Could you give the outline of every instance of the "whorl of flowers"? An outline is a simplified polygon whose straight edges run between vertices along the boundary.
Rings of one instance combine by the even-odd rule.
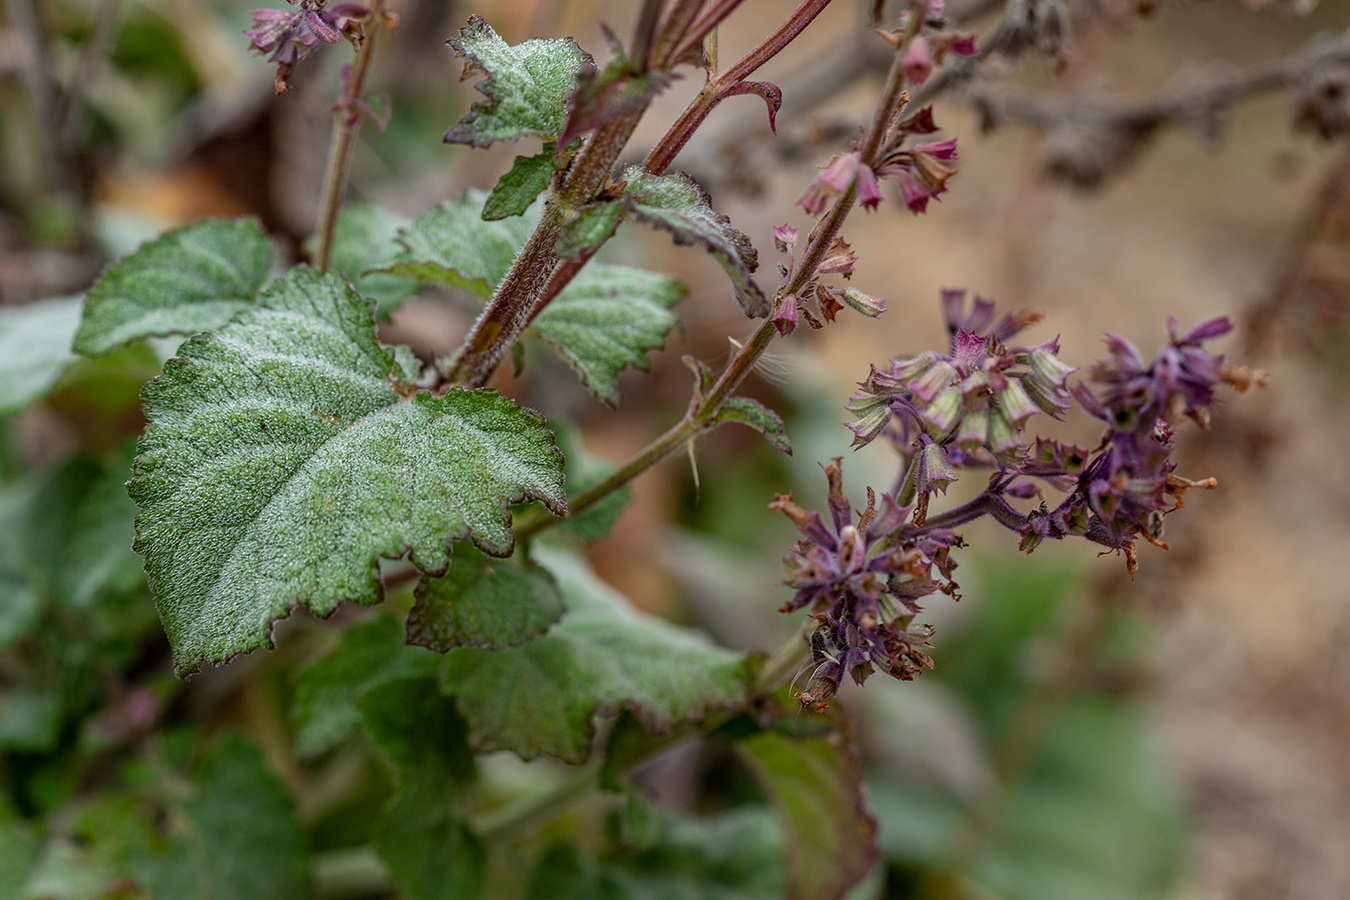
[[[859,418],[851,426],[859,446],[886,432],[901,456],[901,475],[878,509],[873,491],[857,524],[842,492],[838,460],[827,468],[832,528],[782,495],[770,506],[792,517],[803,537],[789,558],[786,583],[797,591],[783,612],[806,608],[818,623],[811,640],[815,665],[811,686],[797,698],[817,707],[834,694],[846,673],[859,683],[877,669],[906,680],[933,663],[922,651],[932,630],[912,624],[921,597],[940,591],[955,595],[950,550],[963,542],[952,528],[986,515],[1021,535],[1021,549],[1030,553],[1043,539],[1076,535],[1123,553],[1131,575],[1138,568],[1133,545],[1141,538],[1162,548],[1163,516],[1182,506],[1180,498],[1190,487],[1215,487],[1214,479],[1193,481],[1175,474],[1174,429],[1187,418],[1206,428],[1220,382],[1242,390],[1264,381],[1264,373],[1231,368],[1202,345],[1231,331],[1228,318],[1211,319],[1182,334],[1174,318],[1167,322],[1168,343],[1149,363],[1123,337],[1107,336],[1108,358],[1090,368],[1088,380],[1069,388],[1068,377],[1077,370],[1058,359],[1058,339],[1031,346],[1009,347],[1007,342],[1041,316],[1028,312],[997,317],[992,303],[977,296],[968,309],[964,290],[943,293],[943,310],[951,341],[947,354],[929,352],[874,368],[849,405]],[[1045,438],[1024,439],[1024,424],[1038,411],[1058,418],[1076,404],[1106,427],[1095,451]],[[957,480],[961,469],[974,466],[994,469],[984,492],[960,507],[929,516],[929,498]],[[1041,496],[1045,486],[1068,494],[1053,510]],[[1023,513],[1012,502],[1042,498],[1036,508]]]
[[[1000,460],[1011,461],[1024,447],[1020,434],[1027,419],[1039,410],[1058,418],[1071,404],[1065,380],[1075,369],[1058,360],[1058,338],[1032,347],[1008,347],[1003,343],[1039,317],[1035,314],[1006,315],[991,328],[995,311],[991,302],[976,296],[971,312],[963,313],[965,291],[944,291],[943,305],[952,342],[948,354],[928,352],[907,359],[893,360],[885,371],[875,367],[848,406],[860,419],[848,426],[855,434],[855,447],[871,442],[898,414],[939,448],[952,443],[965,452],[986,448]]]
[[[876,670],[906,681],[933,664],[924,652],[932,628],[911,623],[921,609],[916,600],[938,591],[955,595],[957,586],[950,578],[956,564],[949,556],[950,547],[960,545],[960,537],[949,531],[936,530],[923,534],[908,534],[904,526],[911,510],[897,505],[891,496],[883,493],[879,509],[872,489],[868,489],[868,506],[854,523],[852,506],[842,491],[841,459],[824,468],[829,482],[828,504],[832,523],[828,527],[818,513],[805,511],[785,495],[780,495],[769,507],[790,516],[802,537],[787,560],[786,584],[796,589],[794,597],[779,610],[786,613],[805,608],[818,623],[812,637],[814,671],[808,689],[795,696],[804,703],[821,708],[836,692],[845,674],[860,685]]]

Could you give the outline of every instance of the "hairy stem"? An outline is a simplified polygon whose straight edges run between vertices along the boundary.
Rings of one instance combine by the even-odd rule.
[[[326,272],[330,265],[336,226],[346,189],[360,125],[364,117],[362,102],[367,78],[373,57],[377,34],[380,28],[389,24],[383,2],[376,2],[367,23],[364,37],[350,68],[345,74],[341,94],[334,110],[334,127],[323,185],[323,191],[316,227],[318,243],[313,263],[320,272]]]
[[[532,319],[547,304],[538,302],[546,289],[553,286],[552,299],[581,268],[558,259],[555,251],[561,230],[570,212],[589,202],[607,183],[612,169],[644,110],[639,110],[592,134],[574,160],[564,182],[557,186],[554,197],[546,204],[543,216],[488,305],[442,374],[445,381],[476,388],[485,384],[497,364]],[[553,280],[552,275],[561,268],[570,273],[563,281]]]

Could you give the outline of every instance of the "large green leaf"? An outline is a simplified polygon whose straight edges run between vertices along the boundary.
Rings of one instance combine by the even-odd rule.
[[[785,834],[785,860],[789,883],[788,900],[837,900],[865,878],[877,859],[876,824],[862,802],[865,787],[857,754],[838,733],[819,738],[791,739],[771,731],[746,739],[738,745],[777,812]]]
[[[485,200],[480,192],[469,192],[457,202],[448,202],[421,216],[398,234],[398,241],[405,247],[392,262],[374,271],[454,286],[488,298],[506,273],[534,225],[533,217],[514,217],[488,223],[481,218]]]
[[[195,774],[199,791],[182,803],[180,814],[169,819],[178,828],[164,856],[148,856],[140,867],[140,879],[154,900],[299,900],[308,895],[308,862],[304,836],[297,822],[293,801],[268,771],[258,749],[238,736],[225,738]]]
[[[454,547],[449,573],[444,576],[423,578],[416,591],[416,602],[407,620],[407,643],[442,652],[458,647],[478,647],[496,650],[518,645],[539,637],[564,614],[565,604],[551,575],[543,568],[527,560],[493,560],[466,543]]]
[[[466,742],[466,728],[450,700],[438,694],[434,679],[406,679],[387,682],[365,694],[359,702],[365,730],[391,766],[397,785],[396,795],[386,810],[374,843],[407,900],[474,900],[484,894],[487,850],[482,840],[464,824],[462,817],[471,806],[476,764]]]
[[[366,692],[390,681],[434,675],[440,663],[439,657],[421,648],[405,646],[403,627],[391,617],[384,616],[377,620],[347,628],[333,651],[302,670],[297,678],[293,714],[296,724],[296,748],[299,753],[309,755],[325,750],[342,740],[361,719],[356,703]]]
[[[404,554],[423,572],[443,572],[449,561],[448,540],[469,538],[488,554],[506,556],[513,550],[509,503],[537,499],[560,515],[565,510],[560,457],[540,419],[491,391],[414,392],[393,352],[377,344],[367,303],[336,276],[298,268],[259,297],[259,306],[218,332],[191,339],[143,394],[148,426],[128,489],[139,508],[137,539],[180,674],[270,643],[270,623],[299,603],[317,615],[329,615],[342,600],[370,604],[382,599],[377,560]]]
[[[707,193],[692,179],[680,173],[653,175],[635,164],[623,170],[622,177],[627,184],[622,203],[627,212],[647,225],[668,232],[677,245],[701,245],[725,270],[732,282],[737,301],[749,317],[764,317],[770,312],[770,302],[750,275],[758,265],[757,252],[747,236],[732,226],[729,218],[712,210]]]
[[[591,263],[547,306],[530,327],[530,333],[552,346],[580,376],[583,385],[595,396],[613,407],[618,401],[617,374],[629,365],[647,370],[647,351],[662,347],[666,336],[679,322],[670,310],[682,297],[686,289],[675,279],[636,268]]]
[[[458,708],[469,724],[471,744],[478,750],[511,749],[526,759],[544,753],[578,763],[588,757],[595,733],[594,716],[627,708],[652,731],[665,731],[682,722],[701,720],[710,710],[736,708],[746,703],[751,660],[716,646],[700,635],[638,612],[575,557],[538,546],[535,558],[553,573],[562,589],[569,610],[547,635],[517,648],[499,651],[456,649],[446,655],[441,672],[442,689],[455,697]]]
[[[206,220],[159,236],[108,268],[89,291],[83,320],[73,342],[76,352],[97,356],[125,343],[154,335],[188,334],[220,328],[238,312],[250,306],[268,274],[272,259],[272,245],[255,219]]]
[[[70,347],[81,318],[82,297],[71,297],[46,300],[26,305],[0,308],[0,415],[16,411],[44,395],[55,383],[67,366],[76,359]]]
[[[463,80],[478,73],[486,76],[474,85],[486,98],[474,103],[467,114],[445,134],[445,142],[486,147],[497,141],[512,141],[527,136],[555,139],[561,134],[568,114],[568,101],[576,86],[578,73],[583,65],[592,65],[591,58],[570,39],[534,39],[515,46],[508,46],[481,16],[473,15],[466,27],[448,43],[465,62]]]

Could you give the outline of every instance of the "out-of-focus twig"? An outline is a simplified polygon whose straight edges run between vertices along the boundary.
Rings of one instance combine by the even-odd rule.
[[[1268,290],[1247,310],[1244,343],[1246,354],[1254,356],[1271,352],[1277,342],[1276,337],[1291,312],[1291,308],[1308,282],[1311,257],[1321,238],[1330,231],[1338,210],[1350,205],[1350,143],[1334,161],[1317,186],[1274,266]]]
[[[63,146],[72,147],[77,139],[76,129],[79,125],[87,90],[100,64],[104,61],[112,42],[122,0],[100,0],[95,12],[93,27],[89,37],[83,45],[76,63],[72,80],[53,113],[53,133]]]
[[[973,88],[964,95],[982,113],[987,128],[1015,121],[1031,124],[1047,134],[1043,165],[1048,175],[1082,188],[1094,188],[1135,161],[1163,125],[1174,125],[1189,128],[1208,138],[1220,135],[1227,110],[1237,102],[1256,95],[1301,84],[1320,71],[1350,65],[1350,29],[1333,38],[1316,38],[1300,51],[1267,66],[1235,75],[1212,78],[1207,84],[1162,92],[1159,96],[1129,101],[1099,97],[1021,96],[1002,94],[987,88]]]

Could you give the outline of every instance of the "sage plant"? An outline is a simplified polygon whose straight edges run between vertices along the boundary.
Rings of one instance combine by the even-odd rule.
[[[1063,360],[1058,338],[1018,344],[1039,313],[997,314],[993,302],[954,288],[940,297],[950,345],[864,370],[828,479],[824,516],[781,494],[769,506],[789,517],[802,537],[787,559],[788,612],[805,611],[804,628],[771,655],[733,653],[688,630],[634,611],[590,570],[577,545],[609,531],[632,480],[728,422],[750,427],[789,454],[788,430],[778,413],[738,392],[769,347],[856,314],[888,325],[907,311],[851,282],[858,261],[843,232],[860,215],[921,215],[959,186],[960,137],[945,135],[932,106],[913,99],[990,54],[1049,44],[1061,53],[1063,16],[1015,22],[981,42],[945,19],[943,0],[874,3],[876,36],[890,60],[874,110],[853,141],[824,156],[796,204],[813,223],[773,229],[781,281],[766,287],[756,247],[678,165],[681,152],[722,102],[763,102],[772,128],[783,98],[777,85],[752,79],[825,11],[830,0],[803,0],[744,57],[720,68],[714,34],[741,0],[641,0],[628,41],[609,31],[604,63],[569,38],[507,43],[478,15],[447,42],[479,95],[444,140],[479,148],[528,139],[541,142],[490,189],[449,200],[406,223],[375,207],[344,207],[356,137],[366,118],[381,126],[390,109],[366,95],[376,56],[398,53],[390,5],[291,0],[290,8],[254,10],[246,40],[273,68],[277,93],[318,53],[353,53],[343,68],[310,259],[276,268],[271,240],[255,219],[205,220],[165,234],[108,267],[88,292],[74,337],[75,351],[93,358],[156,335],[190,335],[142,394],[146,422],[127,489],[138,508],[134,536],[180,678],[275,644],[273,625],[299,608],[327,618],[345,604],[372,606],[411,584],[413,599],[396,613],[345,626],[340,642],[296,678],[294,750],[308,760],[334,750],[358,728],[391,766],[394,788],[368,838],[392,886],[408,897],[489,897],[502,846],[597,785],[618,790],[626,773],[690,733],[733,740],[790,834],[823,834],[785,849],[789,896],[841,897],[869,872],[879,852],[845,718],[821,713],[847,676],[861,685],[876,670],[905,681],[935,665],[933,629],[917,620],[932,596],[959,597],[955,573],[964,525],[986,516],[1010,530],[1028,554],[1046,541],[1080,538],[1137,568],[1139,542],[1164,547],[1164,523],[1189,489],[1216,484],[1178,474],[1172,452],[1185,419],[1206,427],[1223,384],[1243,390],[1264,376],[1229,366],[1206,346],[1233,328],[1223,317],[1183,330],[1169,319],[1164,346],[1151,361],[1120,337],[1107,337],[1107,358],[1081,371]],[[557,352],[597,402],[617,407],[621,370],[642,367],[676,327],[683,286],[669,276],[593,259],[617,231],[637,224],[708,253],[727,274],[726,297],[753,325],[721,368],[686,356],[693,382],[686,413],[631,459],[611,467],[587,458],[563,426],[486,385],[524,339]],[[482,303],[459,347],[431,364],[378,340],[376,326],[427,285],[452,286]],[[577,765],[572,779],[504,811],[486,801],[476,756],[500,749]],[[851,435],[854,446],[885,440],[896,452],[895,483],[857,503],[843,493],[842,451]],[[654,97],[692,70],[704,85],[639,163],[619,164]],[[1092,448],[1034,436],[1032,420],[1085,412],[1102,430]],[[935,497],[975,468],[987,472],[987,486],[971,501],[943,510]],[[610,890],[629,875],[589,872],[589,891]],[[776,696],[802,671],[809,683],[784,705]],[[544,873],[572,864],[545,853],[532,861]],[[804,813],[790,802],[804,791],[819,802]]]

